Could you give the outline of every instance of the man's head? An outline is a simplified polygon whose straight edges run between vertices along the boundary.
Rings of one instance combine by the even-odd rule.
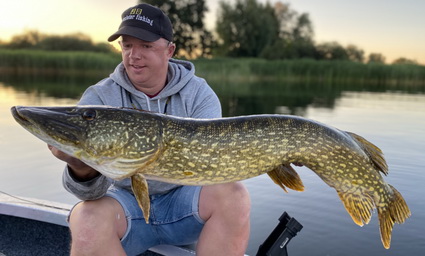
[[[107,41],[113,41],[120,37],[123,39],[120,42],[125,70],[132,84],[139,90],[147,94],[153,95],[157,93],[165,86],[167,75],[169,59],[173,56],[175,49],[175,45],[172,41],[173,37],[172,25],[169,19],[159,8],[146,4],[139,4],[124,11],[122,15],[122,22],[118,31],[109,37]]]
[[[173,39],[173,32],[171,23],[169,18],[158,8],[148,4],[139,4],[124,11],[122,15],[122,22],[117,32],[112,35],[108,38],[108,41],[111,42],[115,40],[119,37],[125,35],[131,36],[140,39],[144,41],[151,42],[156,41],[161,38],[163,38],[171,42]]]

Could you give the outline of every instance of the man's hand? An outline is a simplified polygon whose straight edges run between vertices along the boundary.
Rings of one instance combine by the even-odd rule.
[[[89,166],[80,160],[65,153],[54,147],[50,145],[48,145],[49,150],[50,150],[55,157],[67,163],[70,171],[73,177],[77,179],[79,181],[86,181],[94,178],[99,175],[99,172]]]

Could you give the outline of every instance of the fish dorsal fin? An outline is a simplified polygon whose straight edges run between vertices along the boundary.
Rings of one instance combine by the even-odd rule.
[[[347,132],[351,137],[357,141],[359,146],[364,150],[369,157],[372,162],[377,169],[386,175],[388,174],[388,166],[386,162],[382,151],[375,145],[364,138],[354,133],[348,132]]]
[[[304,186],[297,172],[288,164],[286,165],[282,164],[277,167],[271,171],[267,172],[267,173],[274,182],[278,185],[286,192],[287,192],[286,187],[298,191],[304,191]]]
[[[146,180],[142,174],[138,173],[130,177],[131,178],[132,190],[139,205],[142,210],[146,223],[149,223],[150,209],[150,200],[149,196],[148,185]]]

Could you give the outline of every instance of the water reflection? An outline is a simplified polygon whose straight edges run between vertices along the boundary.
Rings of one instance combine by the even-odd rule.
[[[356,92],[362,95],[366,92],[370,92],[371,97],[378,95],[372,93],[388,93],[392,95],[401,94],[425,94],[425,86],[417,86],[398,84],[388,84],[390,85],[378,84],[369,85],[361,84],[346,84],[297,82],[275,81],[266,80],[262,81],[253,81],[237,82],[233,83],[226,79],[220,80],[212,79],[207,81],[218,95],[222,103],[223,111],[223,116],[230,116],[254,114],[269,113],[291,114],[304,116],[308,107],[321,108],[334,108],[337,100],[342,97],[354,97]],[[24,76],[8,76],[2,75],[0,82],[5,87],[13,86],[16,90],[25,92],[35,96],[42,95],[46,97],[78,99],[88,86],[96,83],[108,75],[104,73],[100,73],[89,76],[38,76],[34,75]],[[347,94],[351,92],[351,96]]]
[[[357,84],[347,85],[296,83],[288,83],[275,81],[271,82],[270,81],[234,84],[223,83],[219,81],[210,81],[210,85],[214,88],[222,102],[223,111],[223,115],[228,116],[269,113],[291,114],[304,116],[308,107],[319,108],[334,108],[337,101],[340,98],[346,93],[365,93],[363,92],[391,94],[395,93],[400,94],[421,94],[425,93],[425,86],[414,86],[392,85],[386,86],[380,85],[366,86]]]

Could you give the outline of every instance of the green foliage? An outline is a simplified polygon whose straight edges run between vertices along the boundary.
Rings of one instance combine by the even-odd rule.
[[[224,1],[220,2],[219,15],[216,25],[216,31],[222,41],[221,48],[225,55],[230,56],[255,57],[259,56],[264,49],[266,47],[273,44],[278,37],[279,30],[278,25],[278,21],[270,5],[263,5],[254,0],[237,0],[234,6]]]
[[[106,72],[106,74],[110,73],[121,60],[121,56],[117,53],[101,53],[77,51],[56,51],[34,50],[18,50],[0,49],[0,73],[10,73],[15,74],[28,73],[74,73]]]
[[[343,46],[336,42],[332,42],[328,43],[323,43],[316,46],[317,54],[317,59],[334,60],[348,60],[349,58],[347,51],[345,50]]]
[[[237,0],[234,6],[224,1],[220,2],[219,17],[217,21],[216,30],[221,40],[221,53],[226,56],[253,57],[259,57],[271,59],[315,58],[317,54],[314,46],[312,25],[308,14],[304,13],[300,14],[290,8],[289,4],[284,4],[277,1],[273,7],[269,4],[263,5],[256,0]]]
[[[378,53],[370,53],[368,59],[367,63],[381,63],[381,64],[385,63],[385,58],[382,54]]]
[[[216,58],[208,60],[198,60],[194,61],[197,68],[197,74],[206,78],[207,81],[220,79],[221,81],[226,78],[232,83],[244,82],[260,80],[262,81],[275,80],[291,82],[309,83],[317,85],[322,84],[351,84],[355,83],[359,85],[366,84],[374,84],[378,85],[382,84],[397,85],[402,84],[425,85],[425,66],[413,65],[395,65],[373,64],[366,64],[344,60],[335,60],[331,61],[307,59],[287,60],[269,60],[254,58],[240,58],[236,59],[230,58]]]
[[[393,61],[393,64],[403,64],[412,65],[416,65],[418,64],[417,61],[409,59],[402,57],[400,58],[399,58]]]
[[[173,25],[174,35],[174,42],[177,47],[177,56],[191,58],[200,56],[205,57],[211,56],[212,52],[212,48],[215,44],[212,34],[204,28],[204,21],[203,21],[205,14],[208,10],[204,0],[181,0],[177,1],[171,0],[145,0],[140,2],[151,4],[156,6],[163,10],[170,19]]]
[[[100,43],[94,44],[89,36],[79,33],[60,36],[58,35],[46,35],[39,32],[35,30],[31,30],[14,36],[9,43],[1,45],[1,48],[10,49],[25,49],[38,50],[61,51],[85,51],[98,52],[111,53],[116,51],[112,46],[106,43]]]
[[[220,1],[216,29],[218,37],[217,42],[213,37],[211,32],[205,29],[204,22],[205,13],[208,11],[205,0],[145,0],[144,2],[158,6],[169,16],[173,24],[174,34],[174,41],[177,46],[177,57],[189,58],[208,57],[257,57],[272,60],[314,59],[318,60],[347,61],[372,64],[385,64],[385,57],[379,53],[371,53],[365,61],[363,50],[354,45],[343,46],[336,42],[327,42],[316,44],[313,39],[314,34],[312,23],[308,14],[304,13],[299,14],[288,5],[277,0],[272,7],[267,0],[265,5],[256,0]],[[89,37],[80,33],[62,36],[54,35],[46,35],[39,32],[30,30],[13,37],[10,43],[0,42],[0,49],[24,49],[54,51],[84,51],[108,53],[115,53],[116,51],[109,43],[93,43]],[[417,65],[417,61],[399,57],[393,64],[402,64]]]

